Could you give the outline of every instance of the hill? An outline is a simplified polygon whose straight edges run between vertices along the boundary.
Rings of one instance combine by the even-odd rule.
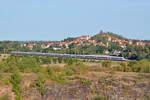
[[[101,32],[97,34],[92,37],[91,39],[96,40],[98,42],[104,42],[104,43],[111,39],[111,40],[114,39],[127,40],[128,40],[128,39],[120,35],[110,32],[106,32],[100,31]]]

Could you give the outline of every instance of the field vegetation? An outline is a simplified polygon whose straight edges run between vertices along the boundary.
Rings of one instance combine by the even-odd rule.
[[[83,100],[84,97],[91,98],[86,100],[112,100],[114,97],[114,100],[121,99],[118,97],[122,96],[125,100],[128,99],[134,100],[136,98],[141,98],[138,100],[150,100],[149,94],[149,90],[145,90],[146,89],[150,89],[150,61],[145,59],[140,61],[120,62],[103,61],[89,60],[83,60],[67,58],[55,58],[49,57],[27,56],[16,56],[14,55],[0,61],[0,86],[3,85],[10,87],[11,91],[15,94],[15,100],[25,100],[25,98],[32,100],[30,96],[24,95],[31,92],[36,91],[40,97],[36,100],[46,100],[46,97],[49,89],[47,86],[51,87],[60,88],[64,88],[72,93],[72,98],[80,99]],[[0,91],[0,100],[10,100],[11,96],[6,97],[6,95],[1,95]],[[121,90],[123,94],[119,94],[118,90],[113,89],[115,86]],[[138,96],[139,92],[138,89],[141,89],[143,96]],[[56,64],[64,64],[63,68],[57,65],[51,66]],[[86,65],[87,63],[91,64],[96,63],[90,66]],[[69,96],[65,91],[64,95]],[[25,81],[25,76],[29,76]],[[53,88],[53,93],[57,91]],[[133,92],[132,88],[137,90]],[[66,100],[70,100],[67,97]],[[142,87],[144,89],[143,91],[142,92]],[[34,78],[29,78],[35,76]],[[26,84],[23,82],[28,82]],[[131,93],[133,95],[130,95],[130,91]]]

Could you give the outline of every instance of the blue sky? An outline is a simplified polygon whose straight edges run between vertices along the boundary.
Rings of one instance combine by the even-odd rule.
[[[85,34],[89,34],[93,35],[97,33],[101,30],[113,32],[122,35],[126,37],[138,39],[150,39],[150,0],[0,0],[0,40],[61,40],[67,37],[77,36]]]

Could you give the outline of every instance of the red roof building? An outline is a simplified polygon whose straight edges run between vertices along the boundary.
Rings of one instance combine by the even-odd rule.
[[[26,46],[30,48],[30,50],[34,49],[32,48],[37,44],[33,43],[30,43]]]
[[[146,44],[147,43],[143,42],[139,41],[141,42],[136,42],[136,45],[139,46],[145,46]]]
[[[85,40],[89,40],[91,38],[90,35],[85,35],[78,38]]]
[[[105,44],[101,42],[96,44],[99,46],[105,46]]]

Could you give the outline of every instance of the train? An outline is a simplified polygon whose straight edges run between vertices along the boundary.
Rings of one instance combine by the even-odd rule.
[[[40,56],[44,56],[59,57],[70,58],[85,59],[101,60],[105,60],[116,61],[127,61],[124,57],[110,56],[105,56],[91,55],[85,55],[71,54],[65,54],[51,53],[44,53],[30,52],[26,52],[12,51],[11,54],[14,55],[31,55]]]

